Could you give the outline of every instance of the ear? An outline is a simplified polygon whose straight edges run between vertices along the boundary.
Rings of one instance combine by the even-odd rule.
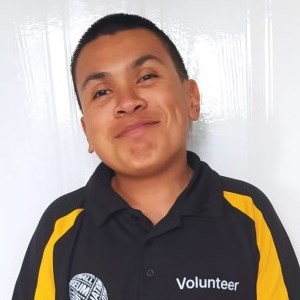
[[[82,116],[81,119],[81,125],[85,135],[87,139],[88,145],[88,151],[89,153],[93,153],[94,151],[94,150],[89,141],[87,134],[86,125],[84,120],[84,116]]]
[[[188,91],[188,113],[191,120],[194,121],[198,120],[200,113],[200,94],[198,86],[196,81],[192,79],[189,79],[187,83]]]

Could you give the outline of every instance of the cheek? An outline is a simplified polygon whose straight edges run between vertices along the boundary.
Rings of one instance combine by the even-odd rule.
[[[98,139],[102,136],[105,136],[105,132],[104,129],[108,126],[104,124],[107,124],[107,119],[106,121],[105,116],[103,116],[100,114],[92,113],[94,114],[87,114],[85,117],[86,130],[86,134],[90,141],[95,141],[93,140]]]
[[[189,120],[188,109],[186,100],[182,90],[178,89],[178,90],[174,89],[172,94],[171,92],[165,97],[166,101],[164,102],[165,108],[165,109],[170,115],[171,121],[179,122],[181,126],[188,122]]]

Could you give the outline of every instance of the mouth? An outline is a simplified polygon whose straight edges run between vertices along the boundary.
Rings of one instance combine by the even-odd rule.
[[[137,137],[142,135],[143,134],[150,128],[154,126],[160,122],[158,121],[141,121],[129,125],[122,128],[120,132],[117,134],[115,138],[133,137]]]

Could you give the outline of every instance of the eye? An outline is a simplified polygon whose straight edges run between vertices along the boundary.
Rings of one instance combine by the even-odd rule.
[[[151,79],[159,77],[155,74],[151,73],[150,73],[148,74],[147,74],[141,77],[137,82],[138,83],[140,83]]]
[[[103,89],[99,90],[94,94],[93,99],[96,99],[101,97],[106,96],[112,93],[112,90],[106,89]]]

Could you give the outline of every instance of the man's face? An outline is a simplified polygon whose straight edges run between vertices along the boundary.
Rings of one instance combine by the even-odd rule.
[[[85,46],[79,56],[76,69],[76,83],[83,110],[82,125],[88,141],[90,151],[95,151],[99,158],[119,174],[130,176],[143,176],[164,170],[168,165],[185,156],[186,144],[190,121],[198,119],[199,111],[199,95],[196,83],[191,80],[181,81],[176,71],[173,61],[159,39],[150,31],[143,29],[133,29],[99,37]]]

